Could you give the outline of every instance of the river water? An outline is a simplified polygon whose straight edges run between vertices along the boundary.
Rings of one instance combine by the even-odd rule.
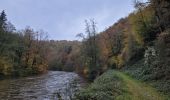
[[[71,97],[80,89],[83,79],[78,76],[77,74],[70,72],[51,71],[47,72],[49,73],[40,76],[28,77],[27,78],[13,79],[4,80],[0,81],[0,100],[59,100],[59,98],[62,98],[62,100],[70,100]]]

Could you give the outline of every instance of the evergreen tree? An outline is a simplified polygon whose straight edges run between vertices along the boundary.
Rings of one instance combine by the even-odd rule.
[[[0,16],[0,31],[5,30],[6,26],[6,22],[7,20],[5,11],[3,10]]]

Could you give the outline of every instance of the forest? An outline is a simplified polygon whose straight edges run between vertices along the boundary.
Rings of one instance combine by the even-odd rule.
[[[131,79],[116,71],[119,71],[135,79],[149,84],[162,94],[167,96],[168,99],[165,100],[169,100],[170,96],[170,0],[149,0],[146,2],[142,2],[135,0],[134,4],[135,10],[126,17],[120,19],[115,23],[108,28],[101,32],[97,32],[96,28],[97,26],[95,20],[85,20],[85,24],[86,28],[84,33],[77,34],[76,38],[81,38],[81,41],[55,40],[48,40],[48,34],[42,30],[38,31],[33,30],[31,27],[27,27],[24,29],[19,31],[15,29],[15,26],[7,20],[7,16],[4,10],[0,15],[0,79],[31,76],[45,73],[49,70],[75,72],[87,80],[90,85],[87,89],[83,89],[77,95],[75,100],[104,100],[104,98],[107,100],[124,100],[139,100],[137,99],[130,99],[122,94],[123,91],[127,91],[120,88],[126,85],[121,82],[124,78],[126,79]],[[113,86],[115,85],[118,84],[118,87],[112,87],[116,90],[111,90],[109,86]],[[141,100],[164,100],[164,99],[138,99]],[[128,80],[123,83],[130,82]],[[121,76],[121,79],[118,78]]]

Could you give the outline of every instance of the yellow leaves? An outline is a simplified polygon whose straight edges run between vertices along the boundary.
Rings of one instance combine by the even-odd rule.
[[[149,32],[152,32],[152,28],[153,26],[156,22],[153,9],[152,8],[148,6],[149,7],[144,8],[146,9],[138,10],[130,15],[129,18],[130,23],[132,27],[132,33],[134,34],[132,34],[135,38],[135,39],[139,44],[144,45],[145,41],[146,43],[148,38],[151,38],[149,37],[151,33]]]
[[[123,54],[119,54],[118,56],[114,56],[110,59],[109,60],[109,65],[115,66],[116,68],[120,68],[124,66],[122,65],[124,65],[126,61]]]
[[[38,69],[37,67],[39,73],[43,73],[47,71],[46,69],[46,65],[40,64],[42,65],[37,65]]]
[[[117,60],[118,58],[118,68],[121,68],[124,64],[125,62],[122,55],[120,55],[122,54],[118,55]]]
[[[12,70],[12,65],[8,60],[3,57],[0,57],[0,73],[2,73],[2,74],[7,76],[11,74]]]
[[[84,74],[87,74],[88,72],[88,68],[86,66],[83,71]]]
[[[138,23],[142,21],[139,21],[142,19],[139,19],[139,15],[135,14],[131,14],[129,17],[129,20],[132,28],[131,29],[131,33],[133,36],[135,40],[136,41],[140,44],[143,45],[144,41],[143,43],[143,38],[140,33],[139,31],[139,27]]]

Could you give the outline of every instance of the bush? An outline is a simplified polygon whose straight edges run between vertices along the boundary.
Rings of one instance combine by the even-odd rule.
[[[164,64],[161,64],[161,62],[157,60],[152,60],[152,64],[151,62],[149,66],[148,67],[145,63],[144,65],[145,61],[144,59],[141,60],[137,62],[133,65],[129,66],[127,66],[124,68],[123,69],[126,73],[135,78],[139,80],[146,81],[152,85],[156,88],[161,92],[166,93],[164,94],[170,95],[170,86],[169,75],[167,73],[168,67],[169,69],[169,66]],[[165,69],[166,69],[167,69],[166,71]]]
[[[8,62],[8,60],[2,57],[0,57],[0,76],[10,76],[13,70],[12,65],[11,66],[10,62]]]
[[[114,72],[115,71],[109,71],[105,73],[99,77],[95,80],[94,81],[92,84],[85,89],[83,89],[76,95],[76,99],[81,100],[113,100],[118,97],[120,98],[121,97],[123,92],[124,92],[126,91],[122,88],[124,87],[123,84],[122,80],[115,75]]]

